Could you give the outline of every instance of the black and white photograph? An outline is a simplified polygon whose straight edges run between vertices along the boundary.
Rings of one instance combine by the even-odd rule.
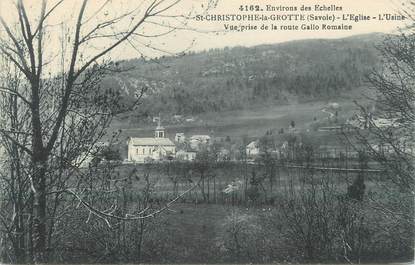
[[[0,0],[0,264],[403,264],[414,264],[415,241],[415,2],[407,0],[36,0]]]

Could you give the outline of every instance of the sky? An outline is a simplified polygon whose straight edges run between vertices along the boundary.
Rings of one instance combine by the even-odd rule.
[[[250,46],[283,42],[292,40],[318,38],[339,38],[375,32],[391,33],[396,32],[398,28],[404,26],[407,21],[381,21],[374,20],[357,22],[347,21],[353,28],[347,31],[301,30],[294,31],[268,30],[256,30],[240,32],[225,30],[224,24],[235,25],[248,24],[259,27],[265,23],[260,21],[230,22],[186,20],[179,16],[185,15],[193,17],[198,14],[222,15],[231,14],[263,14],[268,15],[295,14],[334,15],[338,16],[361,15],[372,17],[387,14],[398,14],[400,9],[405,8],[399,0],[235,0],[181,0],[161,16],[151,18],[147,24],[139,28],[139,33],[145,35],[156,35],[167,31],[166,25],[184,28],[159,37],[145,37],[135,36],[131,41],[111,52],[111,59],[124,59],[140,57],[152,57],[173,54],[189,50],[196,51],[235,46]],[[116,30],[122,31],[126,29],[143,14],[143,11],[153,0],[130,1],[126,0],[90,0],[87,6],[84,34],[102,21],[119,16],[125,12],[134,11],[130,17],[126,17],[107,33]],[[65,0],[48,19],[49,31],[48,40],[46,44],[53,58],[53,50],[57,54],[62,47],[60,40],[65,33],[71,36],[80,7],[80,0]],[[255,12],[238,10],[240,6],[248,6],[257,4],[262,10],[266,10],[267,5],[299,8],[303,5],[310,6],[321,5],[341,7],[342,11],[330,12],[309,12],[261,11]],[[0,16],[10,24],[16,21],[17,17],[13,4],[13,0],[0,0]],[[85,45],[83,53],[85,57],[91,56],[101,49],[112,43],[115,39],[100,38],[95,40],[89,46]],[[39,11],[41,0],[24,0],[28,10],[28,16],[35,24]],[[309,22],[299,21],[289,22],[266,22],[265,24],[300,26]],[[177,0],[156,0],[161,2],[159,8],[167,7]],[[48,0],[48,8],[52,7],[59,0]],[[70,51],[70,45],[66,44],[66,50]],[[101,9],[102,3],[110,2]],[[69,44],[71,37],[66,37]],[[63,20],[65,25],[61,26]],[[331,24],[342,24],[338,22]]]
[[[338,38],[361,34],[365,34],[375,32],[382,32],[387,33],[396,32],[397,28],[403,26],[405,22],[401,21],[385,21],[383,22],[373,21],[355,22],[350,23],[354,28],[350,31],[287,31],[283,32],[279,31],[272,32],[268,31],[232,32],[222,36],[199,35],[194,49],[204,49],[212,47],[217,47],[241,45],[249,46],[267,43],[276,43],[293,40],[316,38]],[[283,0],[276,1],[270,0],[253,1],[231,0],[219,2],[217,7],[210,12],[215,13],[227,13],[236,10],[240,5],[260,3],[261,7],[268,4],[274,5],[293,6],[323,4],[340,6],[344,10],[339,14],[360,14],[374,16],[387,13],[397,14],[402,7],[399,1],[383,0],[293,0],[289,1]],[[207,23],[209,27],[213,24],[219,28],[221,23]],[[295,22],[291,24],[299,25],[303,22]]]

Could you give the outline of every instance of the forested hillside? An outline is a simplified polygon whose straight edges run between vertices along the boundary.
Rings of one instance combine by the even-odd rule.
[[[382,41],[384,35],[378,34],[371,34],[335,40],[304,40],[272,45],[263,45],[249,48],[241,47],[217,49],[196,53],[191,53],[178,57],[169,57],[159,58],[153,61],[145,61],[141,59],[137,59],[121,62],[124,67],[133,69],[105,80],[105,86],[118,87],[130,98],[143,87],[148,88],[140,110],[141,115],[153,115],[159,112],[173,114],[192,115],[205,112],[241,109],[246,109],[259,104],[285,104],[316,100],[337,98],[340,94],[346,95],[365,86],[364,79],[369,72],[380,63],[375,45]]]

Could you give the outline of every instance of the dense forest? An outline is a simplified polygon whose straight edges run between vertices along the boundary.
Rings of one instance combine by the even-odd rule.
[[[130,69],[105,80],[105,85],[113,88],[119,87],[124,94],[130,99],[144,87],[146,91],[140,110],[142,115],[153,115],[160,112],[173,114],[190,115],[209,112],[244,109],[260,104],[288,104],[313,100],[330,99],[361,89],[365,86],[365,76],[380,63],[376,45],[381,43],[384,35],[380,34],[370,34],[335,40],[304,40],[272,45],[264,45],[253,47],[240,47],[211,50],[197,53],[193,52],[175,57],[163,57],[148,61],[141,59],[136,59],[120,62],[124,69]]]

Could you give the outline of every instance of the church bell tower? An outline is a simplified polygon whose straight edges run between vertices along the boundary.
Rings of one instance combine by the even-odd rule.
[[[155,134],[155,138],[165,138],[165,131],[164,127],[161,126],[161,117],[159,116],[158,122],[158,126],[156,127]]]

